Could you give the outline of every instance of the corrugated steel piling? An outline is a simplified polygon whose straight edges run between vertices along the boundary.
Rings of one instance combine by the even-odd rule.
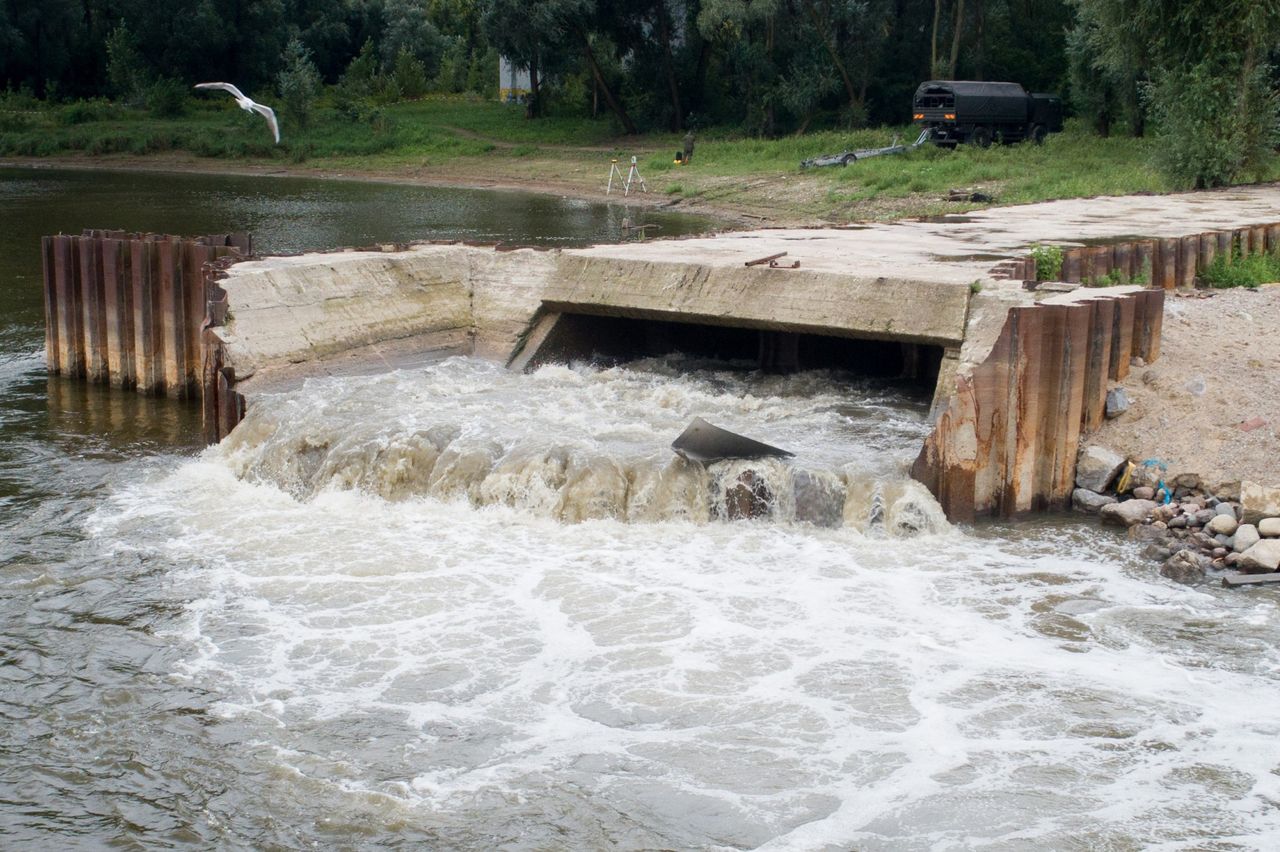
[[[252,249],[247,234],[220,235],[195,239],[152,234],[130,234],[119,231],[90,230],[78,236],[62,234],[43,238],[46,359],[50,374],[82,378],[90,382],[176,398],[193,398],[201,392],[202,332],[206,311],[206,279],[211,261],[226,257],[245,257]]]

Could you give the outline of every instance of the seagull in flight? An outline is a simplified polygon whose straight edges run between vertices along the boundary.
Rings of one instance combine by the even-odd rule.
[[[235,99],[239,107],[248,112],[257,112],[265,118],[273,134],[275,142],[279,145],[280,139],[279,127],[274,111],[269,107],[257,103],[243,94],[236,86],[223,82],[209,82],[194,85],[194,89],[213,90],[223,90],[230,93]]]

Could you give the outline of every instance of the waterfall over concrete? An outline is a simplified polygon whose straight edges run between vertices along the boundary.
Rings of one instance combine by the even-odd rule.
[[[898,536],[940,532],[948,527],[936,502],[924,488],[906,478],[906,463],[925,428],[923,403],[824,370],[785,378],[722,368],[680,372],[681,359],[654,359],[626,367],[548,366],[525,377],[471,358],[457,358],[419,370],[398,371],[381,377],[313,380],[298,391],[263,397],[218,450],[240,477],[274,486],[303,501],[331,488],[357,490],[391,501],[425,498],[465,501],[476,507],[507,506],[565,523],[610,519],[630,522],[755,520],[851,528],[870,534]],[[685,421],[701,414],[797,447],[797,459],[732,459],[703,465],[680,458],[668,446]]]

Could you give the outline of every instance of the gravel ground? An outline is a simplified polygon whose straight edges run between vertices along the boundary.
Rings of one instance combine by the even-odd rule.
[[[1152,365],[1132,368],[1124,384],[1132,403],[1131,409],[1082,441],[1086,444],[1100,444],[1136,460],[1158,459],[1168,464],[1168,477],[1186,473],[1198,473],[1208,488],[1238,493],[1238,482],[1248,480],[1271,486],[1280,485],[1280,283],[1253,289],[1207,291],[1208,298],[1172,296],[1166,300],[1160,358]],[[1246,431],[1259,417],[1264,423]]]

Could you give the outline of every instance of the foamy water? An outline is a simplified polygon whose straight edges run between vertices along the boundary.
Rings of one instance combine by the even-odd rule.
[[[849,524],[828,529],[782,517],[728,523],[683,516],[565,518],[554,509],[569,478],[524,476],[506,498],[485,499],[483,487],[505,459],[537,459],[565,472],[588,456],[631,471],[646,466],[651,445],[665,446],[693,413],[798,452],[795,464],[891,484],[923,427],[919,409],[817,376],[757,383],[725,372],[684,378],[657,370],[548,369],[521,380],[470,362],[371,380],[332,380],[264,405],[242,435],[192,461],[118,491],[89,524],[108,553],[136,553],[174,565],[186,612],[166,639],[186,649],[174,681],[218,696],[213,712],[233,728],[257,797],[282,818],[308,821],[298,838],[332,837],[339,845],[407,838],[435,848],[1108,849],[1273,848],[1280,836],[1280,723],[1270,718],[1280,667],[1275,596],[1178,587],[1159,580],[1123,540],[1071,523],[892,536]],[[418,476],[464,438],[491,450],[475,491],[418,487]],[[310,444],[313,458],[291,469],[284,448]]]
[[[688,371],[685,359],[654,360],[617,368],[547,366],[526,377],[474,359],[454,358],[426,370],[394,372],[377,378],[312,381],[305,388],[256,405],[220,450],[237,474],[251,481],[271,483],[304,500],[327,488],[355,489],[393,500],[424,496],[467,500],[474,506],[507,505],[566,522],[600,519],[704,521],[732,516],[732,490],[755,488],[769,518],[903,534],[939,531],[947,526],[937,503],[905,473],[925,429],[923,403],[846,382],[833,373],[815,372],[784,379],[725,369]],[[774,442],[796,453],[795,461],[764,460],[690,464],[671,453],[670,444],[696,415],[711,418],[720,426]]]

